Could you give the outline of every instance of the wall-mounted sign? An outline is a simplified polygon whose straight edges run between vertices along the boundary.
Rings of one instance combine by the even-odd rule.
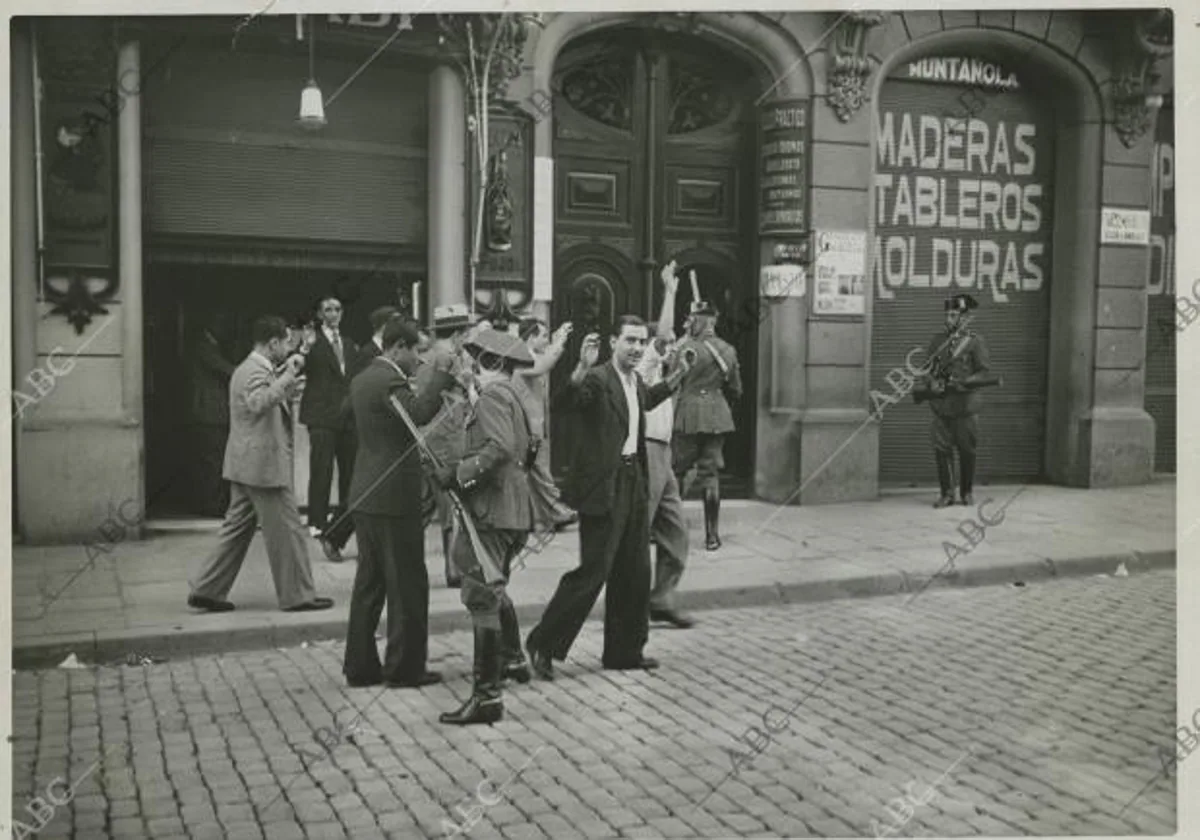
[[[947,56],[925,58],[903,64],[898,67],[892,78],[948,83],[1005,90],[1017,90],[1021,86],[1015,73],[999,64],[976,58]]]
[[[1149,210],[1108,207],[1103,207],[1101,222],[1101,244],[1136,245],[1141,246],[1150,245],[1151,214]]]
[[[806,284],[807,274],[804,266],[794,265],[764,266],[760,271],[760,294],[765,298],[803,297],[806,293]]]
[[[770,234],[804,232],[807,227],[807,174],[808,112],[809,104],[807,100],[790,100],[765,106],[761,111],[762,143],[760,153],[760,234]]]
[[[860,315],[865,313],[865,272],[866,234],[862,231],[818,231],[815,235],[814,274],[814,312],[823,315]]]
[[[809,259],[809,241],[805,239],[797,242],[786,242],[776,243],[773,248],[773,261],[778,264],[787,263],[807,263]]]
[[[378,13],[374,14],[331,14],[327,16],[329,23],[343,24],[373,28],[384,28],[396,20],[396,29],[404,31],[413,29],[413,19],[415,15],[407,13],[394,14],[390,13]]]

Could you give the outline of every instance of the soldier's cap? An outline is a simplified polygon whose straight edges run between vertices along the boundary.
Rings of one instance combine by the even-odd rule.
[[[519,367],[528,367],[534,365],[535,361],[524,341],[510,333],[490,328],[481,330],[464,344],[464,348],[474,357],[485,354],[510,362]]]
[[[958,294],[944,300],[944,309],[965,312],[977,308],[979,305],[975,298],[968,294]]]
[[[690,314],[695,315],[716,316],[717,312],[713,306],[709,301],[701,300],[691,302]]]
[[[442,336],[474,325],[477,319],[466,304],[451,304],[434,307],[431,329],[435,335]]]

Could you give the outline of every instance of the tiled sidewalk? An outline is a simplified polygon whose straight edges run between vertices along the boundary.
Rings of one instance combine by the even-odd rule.
[[[693,549],[678,597],[684,609],[802,601],[918,590],[934,575],[934,585],[974,585],[1063,574],[1114,573],[1123,561],[1129,572],[1175,564],[1175,480],[1168,477],[1142,487],[1090,490],[1043,486],[982,488],[976,495],[991,520],[1011,498],[1001,523],[987,529],[985,539],[967,555],[955,558],[957,572],[947,569],[946,542],[968,545],[956,528],[976,511],[961,507],[932,511],[929,492],[894,493],[874,502],[779,508],[768,503],[726,502],[722,511],[724,548],[705,552],[699,506],[689,502]],[[239,609],[226,615],[193,614],[186,606],[187,579],[215,541],[212,531],[159,533],[147,540],[118,544],[89,567],[84,546],[16,546],[13,561],[15,666],[54,665],[72,651],[83,661],[108,661],[134,652],[166,655],[275,646],[343,635],[356,563],[328,564],[314,540],[310,547],[319,593],[335,598],[334,610],[288,615],[278,610],[261,539],[256,539],[231,597]],[[578,531],[562,533],[516,573],[509,589],[524,623],[535,621],[562,574],[574,566],[578,556]],[[470,624],[457,592],[444,587],[439,533],[431,526],[426,546],[431,583],[431,632],[443,632]],[[47,596],[62,591],[48,606]]]

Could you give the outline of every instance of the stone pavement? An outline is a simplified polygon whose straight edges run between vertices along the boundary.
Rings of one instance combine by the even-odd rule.
[[[924,585],[968,585],[1115,571],[1122,562],[1129,569],[1170,566],[1175,562],[1175,480],[1166,477],[1142,487],[1084,490],[1040,485],[981,488],[976,496],[987,519],[1004,521],[987,529],[982,542],[948,568],[946,544],[970,545],[957,529],[964,518],[980,519],[978,511],[960,506],[934,511],[929,492],[893,492],[876,501],[808,507],[778,507],[764,503],[726,501],[722,511],[724,547],[715,553],[704,551],[700,507],[689,502],[692,550],[679,595],[684,609],[774,604],[912,591]],[[16,546],[13,560],[15,667],[56,664],[72,653],[85,662],[116,662],[132,652],[162,656],[286,646],[308,640],[343,638],[356,563],[328,564],[314,540],[310,548],[319,593],[334,597],[337,606],[328,612],[287,614],[278,610],[261,539],[256,539],[230,598],[239,606],[236,612],[216,615],[193,613],[186,608],[187,580],[215,541],[210,532],[160,533],[146,540],[118,543],[90,564],[84,546]],[[578,563],[578,535],[576,530],[561,534],[515,574],[509,589],[524,624],[535,622],[562,574]],[[431,583],[431,633],[470,627],[457,591],[444,587],[440,539],[436,526],[428,530],[427,554]]]
[[[664,662],[658,672],[616,673],[599,670],[600,631],[588,626],[555,683],[535,683],[506,691],[506,719],[493,727],[445,728],[435,718],[468,693],[470,637],[461,631],[434,637],[430,653],[449,681],[421,690],[346,689],[339,675],[342,642],[201,658],[158,665],[21,672],[14,675],[14,815],[58,776],[77,783],[73,802],[36,808],[48,819],[38,838],[231,838],[434,838],[462,834],[473,839],[866,836],[895,821],[899,836],[1094,835],[1169,834],[1176,830],[1176,777],[1162,778],[1157,748],[1172,746],[1176,722],[1190,716],[1175,706],[1175,574],[1162,570],[1122,577],[1075,577],[1030,587],[1000,586],[931,590],[913,602],[902,596],[709,612],[693,631],[652,630],[648,651]],[[733,758],[757,745],[733,775]]]

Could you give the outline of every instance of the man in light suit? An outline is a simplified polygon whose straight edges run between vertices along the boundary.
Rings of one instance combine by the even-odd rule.
[[[648,388],[636,371],[648,343],[648,325],[639,317],[625,314],[617,319],[610,342],[613,354],[610,364],[598,364],[600,337],[593,332],[584,338],[579,362],[565,388],[555,397],[557,402],[580,413],[580,431],[563,497],[566,503],[580,512],[580,566],[564,575],[526,644],[535,674],[544,681],[554,679],[553,660],[564,660],[603,588],[607,587],[602,666],[612,670],[654,669],[658,663],[642,654],[648,635],[651,576],[649,549],[646,413],[672,395],[688,368],[685,362],[658,384]]]
[[[334,605],[331,599],[316,596],[305,534],[291,488],[293,480],[293,445],[288,403],[303,383],[300,357],[291,355],[290,333],[283,319],[265,315],[254,322],[252,333],[254,348],[230,378],[230,433],[225,452],[223,477],[231,482],[231,501],[220,530],[218,544],[192,582],[188,606],[211,612],[224,612],[234,609],[227,596],[241,568],[260,520],[279,604],[284,611],[324,610]],[[286,368],[277,376],[275,367],[287,360]]]

